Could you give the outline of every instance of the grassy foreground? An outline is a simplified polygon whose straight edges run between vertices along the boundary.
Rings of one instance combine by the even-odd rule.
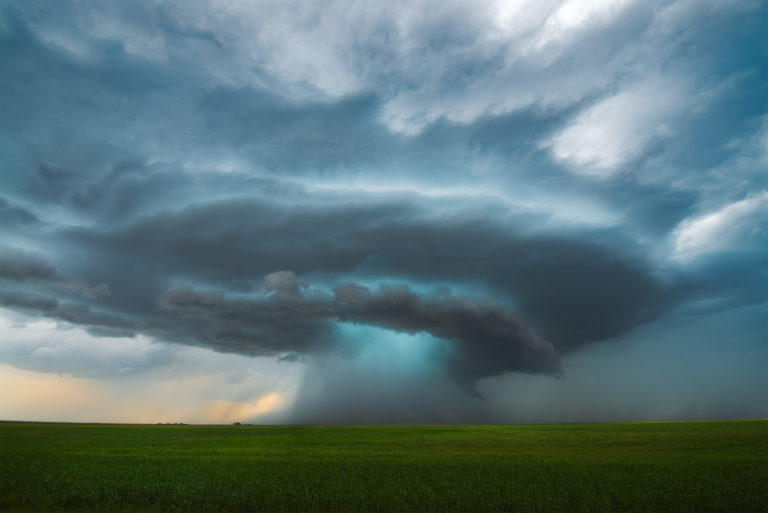
[[[69,424],[0,423],[0,511],[532,511],[690,511],[768,511],[768,421],[613,424],[469,426],[312,427],[83,425]]]

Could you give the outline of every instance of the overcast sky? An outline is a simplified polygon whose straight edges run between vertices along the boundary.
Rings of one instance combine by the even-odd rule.
[[[0,418],[34,420],[261,423],[538,422],[741,418],[768,416],[768,12],[760,0],[214,1],[0,1],[0,24],[0,383]]]

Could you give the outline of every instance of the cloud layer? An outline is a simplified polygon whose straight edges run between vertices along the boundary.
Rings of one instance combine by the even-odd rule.
[[[4,167],[0,184],[0,306],[23,326],[44,318],[55,332],[86,333],[77,353],[102,351],[94,340],[212,350],[248,358],[279,373],[282,365],[302,365],[306,377],[281,393],[295,402],[287,420],[319,421],[499,420],[492,412],[524,373],[532,396],[545,397],[552,375],[569,380],[569,364],[604,347],[616,348],[616,368],[638,330],[672,330],[684,348],[665,372],[685,374],[686,354],[730,361],[716,344],[700,350],[697,321],[714,316],[723,327],[752,326],[766,300],[767,116],[765,62],[766,7],[763,2],[664,0],[420,2],[172,2],[36,3],[8,1],[0,5],[0,150]],[[38,372],[31,346],[13,345],[0,362]],[[756,331],[744,327],[733,350],[751,354],[765,345]],[[576,372],[613,377],[610,358],[595,357]],[[111,369],[130,356],[115,350],[100,360]],[[62,353],[62,369],[82,374],[84,367]],[[648,366],[660,349],[649,342],[639,361]],[[346,415],[343,406],[350,391],[360,416]],[[157,352],[158,367],[176,365]],[[265,387],[257,397],[279,392]]]
[[[207,332],[202,341],[224,349],[245,352],[273,354],[279,352],[313,353],[334,350],[328,339],[333,335],[329,321],[366,324],[412,334],[427,333],[452,344],[446,355],[442,355],[459,381],[471,391],[475,379],[507,372],[519,372],[559,374],[561,370],[559,359],[552,344],[536,336],[520,317],[494,303],[479,303],[469,298],[445,293],[436,297],[422,297],[405,286],[381,286],[374,292],[363,286],[349,283],[336,286],[332,296],[312,289],[302,292],[293,272],[282,271],[265,276],[265,292],[272,292],[267,299],[259,301],[234,300],[223,296],[186,289],[173,289],[160,296],[160,308],[188,319],[198,319],[204,321]]]

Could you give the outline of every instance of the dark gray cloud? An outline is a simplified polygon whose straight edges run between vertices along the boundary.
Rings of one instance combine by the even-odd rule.
[[[134,327],[135,323],[129,319],[104,311],[97,310],[86,305],[70,304],[60,304],[57,308],[47,315],[74,324],[84,326],[93,326],[109,328],[119,328],[126,329]]]
[[[437,279],[445,273],[459,279],[468,279],[483,275],[490,285],[501,289],[520,303],[521,310],[535,319],[543,332],[561,348],[615,336],[654,316],[657,309],[668,308],[671,298],[663,283],[631,255],[631,247],[617,233],[582,233],[581,237],[565,236],[520,236],[483,221],[460,219],[450,223],[392,223],[367,231],[363,236],[366,243],[376,241],[384,245],[381,255],[382,266],[393,271]]]
[[[52,295],[42,294],[21,290],[0,291],[0,304],[4,307],[34,315],[41,316],[83,327],[92,334],[98,336],[133,336],[138,326],[137,321],[125,317],[111,312],[70,301],[63,301]]]
[[[0,279],[4,279],[21,282],[55,282],[63,279],[55,269],[55,268],[39,255],[11,246],[0,246]]]
[[[63,275],[58,271],[47,260],[37,253],[11,246],[0,246],[0,279],[7,282],[26,283],[53,286],[57,288],[78,292],[87,298],[97,298],[111,295],[110,285],[104,283],[92,286],[81,280],[73,280]]]
[[[244,352],[250,355],[321,351],[323,345],[332,342],[327,338],[330,328],[325,321],[333,317],[333,308],[329,301],[319,298],[304,299],[297,293],[287,293],[278,289],[270,299],[253,300],[228,298],[222,293],[202,292],[186,288],[174,288],[161,295],[158,302],[161,309],[190,320],[201,321],[200,341],[224,351]]]
[[[3,306],[24,311],[30,311],[34,313],[54,311],[59,305],[58,300],[54,297],[38,294],[15,291],[3,291],[0,295],[0,302]]]
[[[437,338],[455,342],[454,352],[449,359],[452,370],[459,382],[470,388],[478,378],[510,372],[557,374],[562,372],[558,355],[551,343],[535,335],[520,316],[492,302],[480,303],[470,298],[448,294],[441,297],[423,298],[413,292],[406,286],[382,286],[372,293],[368,288],[358,285],[341,285],[335,289],[335,299],[343,305],[339,317],[341,321],[366,323],[409,333],[426,332]]]
[[[618,335],[664,311],[674,303],[674,293],[641,259],[632,256],[631,244],[619,235],[611,232],[584,233],[579,236],[527,235],[467,213],[450,219],[433,219],[406,204],[354,205],[286,210],[267,203],[242,200],[209,204],[154,216],[115,233],[77,232],[67,236],[98,255],[112,255],[116,258],[130,250],[135,265],[142,261],[141,272],[154,277],[143,301],[150,301],[164,285],[171,286],[169,276],[180,273],[194,279],[214,280],[224,286],[241,277],[255,281],[281,267],[288,268],[300,275],[310,272],[351,273],[380,278],[390,275],[425,282],[440,280],[466,282],[482,278],[485,284],[517,302],[545,336],[562,349]]]
[[[99,326],[89,326],[86,330],[86,332],[95,337],[117,338],[134,338],[136,334],[132,330],[116,327]]]
[[[562,371],[558,356],[552,344],[534,334],[520,316],[492,301],[478,302],[470,298],[447,293],[431,297],[421,297],[405,285],[381,286],[373,292],[364,286],[349,283],[336,286],[332,296],[311,289],[301,292],[294,274],[287,270],[265,276],[265,293],[272,293],[268,300],[234,300],[220,294],[200,292],[189,289],[172,289],[162,295],[159,300],[160,308],[185,318],[204,321],[203,342],[222,350],[248,352],[254,354],[285,352],[321,352],[329,349],[330,321],[366,324],[412,334],[425,333],[452,343],[451,353],[443,356],[456,379],[469,390],[478,378],[510,372],[558,374]]]

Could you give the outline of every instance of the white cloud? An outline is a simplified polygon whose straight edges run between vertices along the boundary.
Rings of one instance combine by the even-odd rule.
[[[397,180],[388,177],[385,181],[347,179],[337,182],[327,180],[309,185],[309,190],[314,193],[323,192],[338,192],[358,196],[368,194],[372,197],[384,197],[399,198],[413,196],[419,196],[419,202],[433,201],[430,207],[435,212],[443,212],[440,208],[445,207],[445,214],[455,211],[456,207],[471,208],[479,204],[507,207],[510,214],[530,214],[549,219],[555,225],[616,226],[619,222],[618,216],[603,205],[587,201],[572,194],[559,193],[522,184],[516,184],[514,195],[497,187],[480,184],[435,185],[413,181]]]
[[[654,79],[634,84],[588,108],[579,114],[547,143],[556,159],[565,163],[574,173],[599,178],[606,178],[620,171],[622,166],[641,155],[651,142],[657,138],[671,135],[674,119],[684,107],[686,101],[682,84],[666,79]]]
[[[768,191],[761,191],[708,214],[684,220],[673,233],[675,256],[679,259],[685,260],[709,253],[726,251],[736,243],[740,242],[739,247],[743,248],[750,239],[766,235],[768,220]]]
[[[0,347],[0,361],[18,365],[35,370],[84,376],[108,376],[116,374],[142,374],[154,368],[170,366],[177,360],[179,351],[167,344],[157,343],[146,337],[124,338],[94,337],[81,328],[64,323],[43,319],[31,318],[0,309],[0,337],[4,342]]]
[[[120,3],[85,7],[85,13],[79,13],[75,28],[37,25],[37,30],[56,45],[74,49],[91,47],[91,42],[115,41],[131,54],[154,61],[173,57],[191,58],[215,80],[231,85],[266,87],[299,101],[333,100],[352,94],[374,93],[383,101],[382,121],[392,130],[408,134],[417,134],[428,124],[440,118],[466,124],[486,115],[497,115],[532,106],[568,105],[615,81],[628,66],[645,66],[647,61],[637,62],[642,49],[658,43],[641,38],[617,43],[607,29],[617,22],[647,23],[650,18],[627,16],[631,3],[648,13],[653,9],[633,0],[547,0],[488,0],[473,2],[423,0],[419,2],[396,0],[387,2],[249,1],[178,0],[159,7],[139,8],[132,25],[124,19]],[[587,40],[602,51],[583,51],[582,41]],[[181,43],[174,40],[181,34],[189,36]],[[175,30],[166,30],[169,22]]]
[[[560,5],[548,18],[541,29],[526,47],[526,52],[540,51],[553,44],[562,43],[575,36],[580,32],[603,26],[609,23],[635,0],[568,0]]]
[[[88,44],[84,38],[62,31],[50,30],[41,33],[40,37],[43,42],[66,53],[75,58],[82,61],[87,61],[92,59],[94,55],[93,49]]]
[[[507,38],[520,36],[533,33],[540,29],[547,19],[558,7],[562,0],[497,0],[493,7],[494,12],[493,18],[500,37]]]

